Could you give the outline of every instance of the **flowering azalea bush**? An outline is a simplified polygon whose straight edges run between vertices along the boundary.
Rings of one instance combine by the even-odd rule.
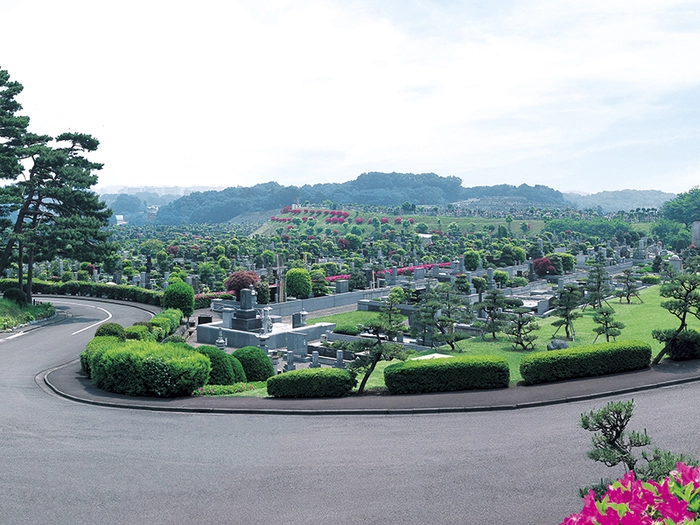
[[[597,501],[592,490],[585,496],[583,509],[580,513],[569,516],[559,525],[645,525],[700,524],[698,513],[700,509],[700,467],[690,467],[677,462],[676,470],[660,482],[636,480],[633,471],[628,472],[625,476],[611,484],[601,501]]]

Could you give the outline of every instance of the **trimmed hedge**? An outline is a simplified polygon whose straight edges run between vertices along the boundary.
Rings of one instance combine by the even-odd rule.
[[[227,353],[214,346],[204,346],[195,347],[195,351],[207,356],[210,360],[211,364],[211,371],[207,384],[214,385],[230,385],[237,382],[235,376],[233,368],[232,361]]]
[[[92,351],[87,359],[92,381],[98,388],[112,392],[128,395],[170,397],[189,395],[196,389],[205,386],[211,370],[210,359],[203,354],[175,345],[168,344],[164,345],[148,341],[128,341],[117,345]]]
[[[196,294],[194,301],[194,308],[197,309],[210,308],[212,299],[220,299],[231,300],[235,299],[234,294],[227,292],[213,292],[211,293]]]
[[[524,356],[520,363],[520,373],[526,383],[534,384],[573,378],[604,375],[639,369],[649,366],[652,350],[650,345],[642,341],[622,341],[618,342],[582,346],[575,348],[552,351],[537,352]]]
[[[90,361],[99,353],[111,348],[119,346],[124,340],[114,336],[95,336],[86,346],[86,348],[80,355],[81,370],[86,374],[89,379],[91,377]]]
[[[273,397],[290,398],[339,397],[347,396],[355,386],[357,382],[353,374],[345,370],[330,368],[318,368],[295,370],[267,378],[267,394]]]
[[[641,277],[641,281],[643,284],[650,285],[656,285],[660,283],[660,278],[659,276],[651,275],[644,275]]]
[[[275,370],[269,358],[263,350],[258,347],[250,346],[246,346],[235,351],[233,355],[242,365],[247,381],[265,381],[270,377],[275,375]]]
[[[102,298],[138,302],[146,304],[161,306],[162,302],[163,292],[150,290],[128,285],[110,285],[103,283],[99,283],[79,281],[58,282],[44,281],[33,279],[32,284],[33,293],[44,294],[88,296]],[[17,286],[17,281],[13,279],[0,279],[0,292]]]
[[[416,394],[421,393],[496,388],[504,388],[509,386],[510,372],[507,360],[491,356],[460,356],[456,357],[422,360],[413,360],[392,364],[386,367],[384,371],[385,384],[391,394]]]
[[[125,338],[130,340],[155,341],[157,337],[146,325],[133,325],[124,329]]]

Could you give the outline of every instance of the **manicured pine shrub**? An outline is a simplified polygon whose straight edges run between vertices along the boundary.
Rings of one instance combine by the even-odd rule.
[[[393,364],[386,367],[384,371],[385,385],[391,394],[412,394],[432,392],[454,391],[508,387],[510,379],[510,373],[507,359],[489,356],[460,356],[456,357],[422,360],[411,360]]]
[[[267,392],[271,397],[292,398],[337,397],[347,396],[357,383],[356,379],[353,374],[345,370],[330,368],[318,368],[314,369],[300,369],[269,377],[267,381]]]
[[[258,347],[250,346],[246,346],[235,351],[233,355],[241,364],[244,370],[248,382],[257,381],[265,381],[270,377],[276,374],[269,358],[263,350]]]
[[[126,340],[124,328],[119,323],[110,322],[99,325],[95,333],[95,337],[111,336],[116,337],[122,341]]]
[[[690,329],[684,330],[677,334],[675,329],[669,329],[665,330],[656,330],[652,332],[655,339],[664,344],[668,345],[669,349],[667,353],[668,358],[674,360],[687,360],[700,358],[700,331]]]

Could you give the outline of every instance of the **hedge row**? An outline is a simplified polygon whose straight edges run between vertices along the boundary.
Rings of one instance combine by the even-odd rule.
[[[267,394],[273,397],[290,398],[337,397],[347,396],[355,386],[357,382],[355,376],[346,370],[331,368],[318,368],[314,369],[300,369],[269,377],[267,381]]]
[[[650,345],[642,341],[623,341],[619,342],[584,346],[570,349],[532,353],[523,357],[520,363],[520,373],[526,383],[534,384],[565,379],[611,374],[643,368],[650,364],[652,350]]]
[[[88,373],[94,385],[103,390],[128,395],[170,397],[189,395],[196,389],[204,386],[207,382],[211,369],[210,360],[204,355],[195,351],[185,345],[169,344],[161,344],[145,341],[129,341],[122,343],[115,337],[94,338],[81,356],[81,363]]]
[[[210,308],[212,299],[219,299],[232,300],[236,298],[232,293],[226,292],[211,292],[209,293],[195,294],[194,309]]]
[[[163,292],[150,290],[128,285],[111,285],[86,281],[50,282],[51,281],[32,280],[32,292],[42,294],[88,296],[93,297],[129,301],[160,306],[162,302]],[[17,287],[17,281],[13,279],[0,279],[0,291]]]
[[[460,356],[456,357],[425,360],[411,360],[387,366],[384,371],[385,384],[391,394],[416,394],[420,393],[495,388],[504,388],[509,386],[510,374],[508,363],[505,359],[488,356]]]

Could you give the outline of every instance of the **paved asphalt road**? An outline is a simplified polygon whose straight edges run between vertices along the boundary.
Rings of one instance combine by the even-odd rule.
[[[576,425],[579,413],[604,404],[605,399],[512,411],[401,416],[313,416],[190,414],[107,408],[70,401],[49,392],[36,377],[40,372],[75,358],[94,333],[94,324],[111,316],[124,325],[148,318],[147,312],[123,305],[58,299],[53,301],[67,319],[20,335],[0,335],[0,444],[2,456],[0,483],[0,524],[276,524],[554,524],[581,507],[576,488],[614,471],[584,458],[590,436]],[[638,393],[633,428],[647,428],[656,445],[700,457],[700,422],[695,411],[700,385],[686,385]]]

